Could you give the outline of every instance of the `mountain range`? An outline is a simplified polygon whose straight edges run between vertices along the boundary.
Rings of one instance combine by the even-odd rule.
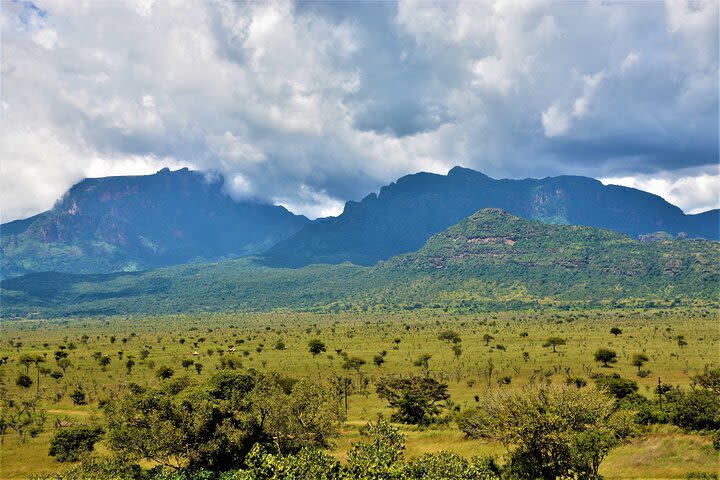
[[[261,253],[280,240],[288,237],[310,221],[305,217],[292,214],[283,207],[249,202],[236,202],[223,192],[223,178],[214,178],[186,169],[174,171],[164,169],[153,175],[113,177],[86,179],[73,186],[50,210],[27,219],[5,223],[0,228],[2,276],[6,278],[32,272],[47,271],[82,273],[100,273],[140,270],[189,262],[209,261]]]
[[[635,237],[660,231],[676,235],[683,232],[690,236],[717,240],[720,234],[720,210],[713,210],[697,215],[688,215],[659,196],[635,189],[612,185],[605,186],[600,181],[586,177],[566,176],[518,180],[496,180],[471,169],[455,167],[446,175],[419,173],[406,176],[357,202],[347,202],[341,216],[317,220],[306,225],[292,236],[280,242],[267,252],[267,264],[278,266],[297,266],[315,263],[338,263],[347,261],[360,265],[371,265],[380,260],[419,249],[429,237],[456,223],[480,209],[491,207],[501,208],[517,216],[553,224],[582,225],[612,230]]]
[[[255,261],[267,266],[295,268],[311,264],[350,262],[364,267],[421,248],[429,238],[483,208],[500,208],[516,216],[549,224],[591,226],[649,239],[664,239],[684,233],[683,237],[717,239],[720,233],[720,211],[714,210],[691,216],[656,195],[630,188],[608,185],[587,177],[566,176],[518,180],[496,180],[471,169],[455,167],[446,175],[423,173],[408,175],[357,202],[348,201],[341,215],[312,221],[288,211],[283,207],[248,201],[235,201],[225,193],[223,179],[184,169],[172,171],[166,168],[152,175],[86,179],[73,186],[50,211],[0,225],[1,278],[9,278],[33,272],[102,273],[139,271],[186,263],[208,262],[251,255],[263,255]]]
[[[619,233],[590,227],[547,224],[514,216],[501,209],[483,209],[432,237],[416,252],[400,255],[367,268],[347,263],[335,265],[319,264],[298,268],[274,268],[263,265],[260,258],[254,257],[204,264],[188,264],[148,271],[92,275],[53,273],[37,273],[0,281],[2,316],[69,316],[224,311],[251,311],[281,309],[324,312],[435,309],[457,312],[543,307],[574,308],[609,306],[643,307],[700,304],[717,306],[720,247],[719,242],[676,240],[642,242]]]

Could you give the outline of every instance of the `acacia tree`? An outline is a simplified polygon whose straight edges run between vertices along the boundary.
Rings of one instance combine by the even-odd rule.
[[[345,357],[342,367],[346,370],[355,370],[358,374],[362,366],[366,364],[365,360],[359,357],[354,356],[352,357]]]
[[[646,354],[642,353],[637,353],[633,355],[632,360],[632,365],[637,367],[638,369],[638,373],[640,373],[640,370],[643,365],[649,360],[649,358]]]
[[[455,344],[460,343],[462,340],[458,333],[452,330],[447,330],[440,333],[438,337],[440,340]]]
[[[609,451],[634,433],[633,412],[622,410],[616,411],[612,399],[593,389],[569,387],[532,386],[515,393],[498,392],[488,397],[475,409],[465,412],[458,421],[461,430],[472,438],[487,438],[499,441],[509,450],[511,460],[508,470],[512,478],[540,478],[545,479],[568,478],[600,479],[598,472],[600,464]]]
[[[560,337],[554,336],[555,337],[550,337],[544,342],[543,347],[552,347],[553,351],[553,353],[556,353],[556,348],[557,346],[561,346],[566,344],[566,340]]]
[[[377,384],[377,393],[380,398],[388,401],[390,406],[398,411],[392,415],[392,419],[401,423],[421,425],[430,425],[441,411],[441,407],[438,403],[449,399],[450,395],[447,391],[447,384],[441,383],[431,378],[418,376],[404,378],[388,376],[380,379]]]
[[[326,348],[325,343],[318,339],[314,339],[309,342],[308,347],[309,345],[309,351],[312,355],[314,357],[321,353],[326,352]]]
[[[603,363],[603,367],[609,367],[609,363],[617,363],[617,355],[615,351],[605,348],[601,348],[596,351],[594,355],[595,361]]]

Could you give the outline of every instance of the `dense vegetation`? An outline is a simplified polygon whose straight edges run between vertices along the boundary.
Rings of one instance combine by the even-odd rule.
[[[202,174],[184,169],[172,172],[165,169],[153,175],[86,179],[71,188],[51,210],[30,218],[4,224],[0,228],[1,275],[5,278],[31,272],[55,271],[81,273],[103,273],[139,270],[194,261],[207,261],[262,252],[278,241],[292,234],[309,221],[304,217],[294,215],[282,207],[234,201],[224,192],[221,179],[209,179]]]
[[[541,306],[552,307],[660,306],[703,304],[714,305],[717,299],[720,246],[717,242],[667,241],[659,242],[638,242],[618,233],[586,227],[555,225],[525,220],[497,209],[484,209],[432,238],[418,252],[399,256],[370,268],[351,265],[317,265],[296,269],[272,268],[261,265],[254,258],[199,265],[185,265],[145,272],[104,275],[36,274],[2,281],[2,311],[4,316],[40,315],[46,316],[205,311],[251,311],[281,309],[322,312],[355,311],[388,311],[426,309],[454,312],[493,311]]]
[[[501,208],[517,216],[557,224],[584,225],[621,232],[636,238],[640,235],[663,230],[674,236],[682,232],[690,237],[700,237],[717,240],[720,230],[720,211],[715,210],[696,215],[687,215],[658,196],[637,190],[613,185],[606,186],[591,178],[566,176],[518,180],[495,180],[470,169],[455,167],[446,176],[424,173],[406,176],[357,202],[348,202],[342,215],[317,221],[307,225],[291,237],[279,243],[268,252],[267,264],[279,266],[297,266],[315,263],[339,263],[348,261],[360,265],[373,265],[379,260],[417,250],[433,235],[460,221],[479,209],[491,207]]]
[[[27,478],[32,474],[63,472],[59,478],[247,479],[252,478],[404,479],[535,478],[571,478],[683,477],[691,472],[714,472],[717,455],[712,446],[714,432],[720,428],[720,373],[714,353],[719,343],[715,310],[660,309],[656,310],[576,311],[529,311],[456,316],[414,311],[384,315],[246,314],[4,321],[0,357],[0,432],[3,478]],[[595,361],[600,350],[613,354]]]

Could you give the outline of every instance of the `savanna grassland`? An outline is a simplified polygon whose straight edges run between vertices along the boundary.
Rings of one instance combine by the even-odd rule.
[[[100,418],[98,403],[121,394],[132,383],[151,386],[162,383],[156,372],[166,365],[172,377],[208,378],[222,368],[267,370],[329,384],[348,377],[347,418],[330,452],[343,461],[351,443],[359,438],[359,427],[381,416],[388,419],[392,412],[376,392],[376,380],[388,374],[426,375],[447,384],[450,399],[440,421],[426,428],[397,424],[406,436],[406,456],[413,457],[447,449],[467,457],[492,454],[502,462],[506,451],[500,443],[466,438],[453,419],[454,414],[471,407],[493,391],[520,389],[533,382],[565,383],[567,379],[585,379],[590,385],[596,373],[617,373],[638,383],[638,394],[654,399],[659,377],[663,385],[692,387],[694,376],[719,363],[720,335],[717,310],[684,308],[645,310],[528,311],[464,315],[449,315],[420,311],[380,315],[270,313],[157,316],[127,316],[41,320],[3,320],[0,349],[2,396],[18,403],[36,398],[35,417],[45,418],[42,428],[27,427],[22,434],[5,426],[0,457],[1,479],[24,479],[33,474],[60,470],[64,465],[47,455],[50,439],[58,425]],[[606,478],[683,478],[690,472],[718,472],[718,457],[711,438],[667,424],[645,427],[640,435],[610,452],[599,471]],[[605,368],[593,358],[599,348],[614,350],[618,360]],[[26,371],[33,383],[22,388],[15,380]],[[642,366],[633,365],[632,357],[641,352],[648,357]],[[308,344],[317,339],[325,346],[312,355]],[[543,346],[550,337],[563,339],[554,346]],[[22,363],[24,353],[43,360]],[[85,395],[85,402],[76,402],[78,389]],[[4,416],[13,414],[5,401]],[[96,450],[104,452],[102,441]]]

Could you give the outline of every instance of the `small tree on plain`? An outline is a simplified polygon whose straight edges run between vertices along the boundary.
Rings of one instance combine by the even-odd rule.
[[[450,395],[447,391],[447,385],[428,377],[414,376],[408,378],[388,377],[381,378],[377,385],[377,392],[380,398],[387,400],[390,406],[398,411],[391,418],[401,423],[421,425],[429,425],[442,410],[438,403],[449,399]]]
[[[637,367],[638,368],[638,372],[639,374],[640,370],[645,363],[649,360],[649,358],[646,354],[642,353],[637,353],[633,355],[632,360],[632,365]]]
[[[603,363],[603,367],[609,367],[609,363],[617,363],[617,355],[615,351],[605,348],[601,348],[596,351],[594,355],[595,361]]]
[[[326,348],[325,343],[318,339],[314,339],[309,342],[309,351],[312,355],[314,357],[321,353],[326,352]]]
[[[170,378],[174,375],[174,370],[168,366],[162,365],[164,366],[160,366],[156,372],[156,376],[160,379],[162,380],[166,380]]]
[[[556,353],[556,347],[559,346],[564,345],[566,344],[566,340],[560,337],[550,337],[544,342],[543,347],[552,347],[553,351],[553,353]]]

